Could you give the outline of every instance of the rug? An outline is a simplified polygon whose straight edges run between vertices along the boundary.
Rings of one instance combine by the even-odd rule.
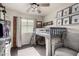
[[[29,47],[24,49],[18,50],[18,56],[41,56],[38,52],[34,47]]]

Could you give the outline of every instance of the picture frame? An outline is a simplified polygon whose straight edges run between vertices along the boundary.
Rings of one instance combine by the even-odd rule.
[[[51,22],[47,22],[47,25],[53,25],[53,21],[49,21]]]
[[[59,11],[57,11],[56,20],[56,24],[60,26],[61,25],[66,25],[79,24],[79,3],[76,3],[63,9]],[[61,15],[60,13],[60,11],[62,11]],[[60,15],[58,15],[59,13]],[[61,19],[61,20],[60,21],[60,19]]]
[[[52,25],[53,25],[53,21],[48,21],[50,22],[45,22],[44,21],[43,26]]]
[[[62,25],[62,19],[57,19],[57,22],[56,22],[58,26]]]
[[[63,16],[65,16],[69,15],[70,12],[70,8],[68,7],[64,9],[63,10]]]
[[[63,25],[69,25],[70,24],[69,21],[70,23],[70,18],[68,17],[64,18],[63,19]]]
[[[42,21],[36,21],[36,28],[42,28]]]
[[[79,12],[79,3],[75,3],[77,4],[72,5],[72,13]]]
[[[57,11],[56,18],[59,18],[63,16],[63,11],[61,10],[59,11]]]
[[[72,18],[72,24],[76,24],[79,23],[79,14],[77,15],[73,15]]]

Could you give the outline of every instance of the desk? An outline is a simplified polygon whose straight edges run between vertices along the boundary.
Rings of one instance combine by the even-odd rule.
[[[55,44],[52,45],[52,43],[54,43],[54,42],[60,39],[57,39],[57,38],[60,38],[63,43],[63,40],[62,39],[65,39],[66,38],[67,29],[63,27],[51,27],[46,29],[39,29],[36,31],[36,35],[42,36],[45,37],[45,43],[46,43],[46,56],[51,56],[54,55],[54,53],[52,54],[52,52],[54,52],[54,49],[53,49],[53,51],[52,51],[52,48],[54,48]],[[52,40],[55,40],[55,41],[52,42]],[[56,39],[53,38],[56,38]],[[56,40],[57,39],[57,40]],[[53,46],[53,47],[52,46]]]
[[[44,32],[36,32],[36,36],[37,35],[45,37],[46,50],[46,56],[51,56],[52,54],[52,47],[51,44],[52,46],[51,41],[52,43],[50,36],[51,35]]]

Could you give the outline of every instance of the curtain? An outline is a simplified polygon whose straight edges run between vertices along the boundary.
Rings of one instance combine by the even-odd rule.
[[[34,20],[32,19],[21,19],[21,28],[22,26],[21,30],[21,34],[22,38],[21,37],[22,41],[22,45],[29,44],[30,44],[31,39],[33,32],[34,24]]]
[[[21,35],[21,17],[18,17],[17,20],[17,37],[16,35],[17,39],[16,41],[17,43],[17,47],[21,47],[22,46]]]

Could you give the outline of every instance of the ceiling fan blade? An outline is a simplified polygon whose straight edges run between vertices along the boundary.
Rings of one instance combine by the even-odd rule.
[[[39,6],[45,7],[49,7],[51,5],[48,3],[39,3],[38,2]]]
[[[37,12],[39,13],[43,12],[39,9],[37,9]]]
[[[31,9],[31,7],[30,7],[25,11],[29,12]]]
[[[3,3],[0,3],[0,7],[4,7],[3,8],[5,7],[1,4]]]

